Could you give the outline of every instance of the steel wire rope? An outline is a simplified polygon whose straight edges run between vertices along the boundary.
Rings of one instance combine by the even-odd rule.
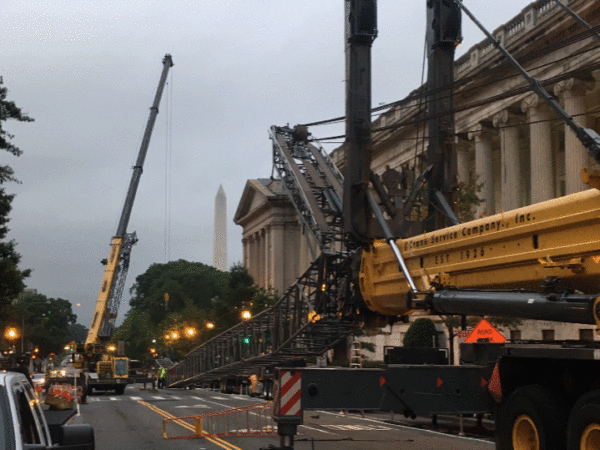
[[[164,248],[165,264],[171,260],[170,253],[171,215],[171,197],[172,187],[171,180],[172,158],[172,118],[173,86],[173,71],[171,67],[170,75],[170,81],[166,90],[166,110],[165,118],[166,122],[165,145],[165,200],[164,211],[165,215],[164,220]]]
[[[548,66],[555,65],[567,60],[572,59],[583,54],[600,48],[600,45],[585,49],[584,49],[566,56],[538,66],[533,67],[528,70],[532,72]],[[417,92],[400,101],[388,104],[388,105],[403,104],[415,100],[417,96],[421,97],[420,92]],[[400,107],[396,106],[386,111],[382,114],[388,113],[392,111],[399,111],[414,108],[414,105],[407,105]],[[499,78],[494,78],[495,82],[506,81],[521,76],[517,73],[516,73]],[[460,91],[459,94],[463,95],[486,86],[486,84],[479,85]],[[434,90],[425,90],[425,95],[434,94],[440,91],[449,89],[445,86],[443,86]],[[568,73],[570,74],[587,71],[591,66],[585,66],[580,68],[574,69]],[[491,72],[477,75],[483,77],[491,77]],[[451,85],[454,89],[456,84],[465,81],[461,79]],[[469,77],[469,81],[472,81],[476,79],[475,77]],[[505,65],[503,67],[502,73],[506,71]],[[372,116],[377,116],[377,114],[372,114]],[[426,87],[422,85],[423,90]],[[448,98],[446,96],[441,98]],[[419,113],[423,111],[416,111]],[[386,105],[381,106],[385,107]]]
[[[371,132],[393,131],[410,125],[414,125],[423,122],[449,114],[453,114],[486,105],[532,91],[530,85],[525,85],[490,97],[456,107],[449,111],[434,115],[429,115],[422,117],[409,119],[390,125],[381,127],[373,128]],[[587,66],[581,67],[554,77],[541,81],[542,85],[546,85],[553,84],[566,79],[571,78],[576,74],[590,71],[600,69],[600,61]],[[337,139],[345,138],[345,134],[321,138],[317,139],[322,142]]]
[[[517,124],[511,125],[506,125],[494,127],[494,128],[499,129],[503,129],[519,127],[526,125],[536,124],[540,123],[549,122],[560,122],[563,120],[559,118],[552,118],[550,119],[545,119],[534,121],[524,121]],[[439,137],[434,135],[431,136],[427,135],[420,138],[416,137],[410,137],[397,140],[400,142],[415,141],[419,139],[428,139],[431,137]],[[586,116],[594,114],[600,113],[600,108],[586,112],[585,113],[575,114],[571,114],[571,117],[577,117]],[[464,132],[460,133],[455,132],[449,135],[452,136],[462,136],[465,134]],[[329,138],[320,138],[319,141],[327,140]],[[341,136],[330,138],[334,139],[345,136]]]
[[[425,68],[425,63],[427,56],[427,34],[425,34],[424,41],[424,45],[422,61],[421,86],[424,86]],[[417,114],[420,113],[423,106],[423,101],[425,97],[424,89],[420,89],[417,91],[422,93],[419,95],[417,107]],[[416,168],[419,151],[419,146],[415,144],[415,149],[413,161],[413,168],[417,169]],[[421,153],[423,153],[425,145],[425,141],[423,138],[421,149]],[[417,124],[416,130],[417,138],[417,143],[419,136],[419,127]],[[425,135],[425,124],[423,127],[423,135]],[[394,110],[394,114],[396,114],[397,110]]]
[[[380,111],[387,110],[386,112],[400,110],[409,108],[412,106],[400,106],[418,99],[423,95],[430,95],[442,90],[446,90],[450,87],[454,89],[463,85],[471,82],[479,78],[490,77],[497,73],[504,73],[510,65],[508,61],[503,61],[495,66],[484,70],[473,76],[462,78],[453,82],[450,86],[443,86],[435,90],[427,90],[423,84],[412,93],[403,99],[385,104],[372,108],[371,112],[375,113]],[[523,63],[535,59],[577,42],[593,36],[600,31],[600,26],[596,26],[592,30],[588,30],[568,38],[562,39],[539,50],[527,54],[519,60]],[[562,58],[530,68],[529,70],[533,71],[573,58],[582,54],[599,48],[600,46],[593,46],[568,55]],[[335,118],[302,124],[301,125],[310,127],[314,126],[331,124],[340,122],[344,120],[346,116],[340,116]],[[513,74],[499,78],[495,78],[495,81],[503,81],[519,76],[518,72]],[[480,88],[483,86],[477,86],[461,92],[462,93],[467,93],[471,90]],[[425,89],[425,93],[420,92]],[[378,114],[372,114],[374,117]]]

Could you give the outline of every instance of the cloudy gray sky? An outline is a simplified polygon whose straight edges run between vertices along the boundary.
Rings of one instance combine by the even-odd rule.
[[[151,264],[180,259],[212,264],[214,200],[221,183],[227,195],[228,243],[229,266],[242,260],[241,230],[232,220],[247,179],[271,176],[270,126],[310,122],[344,115],[344,85],[343,0],[40,0],[6,1],[0,7],[3,25],[0,37],[0,72],[11,99],[36,121],[32,123],[9,123],[5,126],[24,153],[19,159],[4,153],[2,161],[12,166],[23,184],[7,186],[15,194],[9,237],[17,241],[23,267],[34,270],[26,284],[48,296],[70,299],[81,324],[89,327],[103,272],[100,260],[108,256],[110,240],[115,231],[162,67],[162,57],[172,53],[174,64],[152,138],[128,231],[137,231],[139,242],[133,249],[126,294],[120,309],[121,320],[128,309],[129,287]],[[418,86],[421,79],[426,0],[379,0],[378,37],[373,46],[373,106],[401,99]],[[491,31],[512,18],[530,3],[526,0],[482,1],[469,0],[465,3]],[[485,37],[464,17],[464,39],[459,55]],[[323,137],[344,133],[342,126],[313,128],[313,135]],[[170,239],[166,238],[167,215],[170,219]]]

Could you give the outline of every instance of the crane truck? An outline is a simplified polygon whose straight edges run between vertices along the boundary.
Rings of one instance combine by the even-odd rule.
[[[355,271],[349,277],[362,309],[394,320],[417,312],[433,315],[480,315],[600,325],[600,237],[600,177],[583,168],[581,177],[592,189],[460,224],[451,205],[455,203],[456,157],[453,147],[453,119],[451,109],[454,49],[461,40],[461,11],[468,15],[525,78],[531,88],[573,131],[596,161],[600,163],[600,135],[577,124],[544,89],[540,82],[531,77],[477,21],[460,0],[427,0],[427,46],[429,65],[427,91],[429,126],[428,168],[421,180],[427,182],[430,206],[427,218],[420,223],[410,221],[412,194],[399,209],[371,172],[370,48],[377,35],[376,0],[346,0],[346,127],[343,224],[350,242],[357,246]],[[401,358],[389,358],[383,366],[374,369],[314,368],[277,368],[273,407],[282,449],[293,449],[294,437],[305,410],[378,410],[399,412],[409,417],[445,414],[489,414],[495,419],[496,449],[598,449],[600,445],[600,346],[594,342],[476,343],[463,348],[460,365],[434,364],[404,364]],[[307,145],[306,134],[291,133],[286,145],[297,150]]]
[[[65,371],[74,370],[78,372],[78,382],[83,384],[84,392],[90,393],[94,390],[113,390],[117,394],[123,394],[129,378],[129,360],[118,346],[110,342],[115,324],[129,266],[132,246],[137,242],[136,232],[128,233],[127,228],[146,156],[168,73],[173,64],[171,54],[166,54],[162,61],[163,68],[143,137],[142,142],[133,171],[125,201],[116,233],[112,239],[109,257],[101,262],[106,266],[91,325],[84,343],[72,343],[70,347],[72,367]],[[56,383],[56,378],[48,381]],[[74,374],[66,377],[72,379]]]

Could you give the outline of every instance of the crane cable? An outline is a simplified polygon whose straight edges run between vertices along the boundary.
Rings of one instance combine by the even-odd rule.
[[[171,230],[171,180],[172,158],[172,118],[173,86],[173,71],[171,68],[170,75],[170,81],[166,90],[167,95],[166,104],[167,110],[165,115],[166,119],[166,123],[165,162],[165,200],[164,211],[165,215],[164,220],[164,245],[165,263],[169,262],[171,258],[170,238]]]

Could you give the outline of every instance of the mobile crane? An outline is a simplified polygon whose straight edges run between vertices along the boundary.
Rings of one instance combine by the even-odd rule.
[[[600,239],[597,235],[600,216],[600,185],[598,176],[582,169],[582,177],[593,189],[462,224],[457,221],[452,208],[457,161],[452,148],[453,119],[446,104],[451,97],[453,49],[461,39],[461,10],[466,13],[525,78],[531,87],[574,132],[594,159],[600,163],[600,138],[595,131],[579,126],[544,89],[539,82],[528,75],[493,36],[486,32],[459,0],[428,0],[427,48],[429,53],[428,102],[431,136],[427,153],[428,170],[420,180],[428,180],[430,203],[434,204],[423,224],[411,223],[407,214],[415,195],[409,195],[405,204],[396,208],[371,172],[370,91],[370,48],[377,34],[375,0],[346,0],[346,27],[347,81],[344,198],[344,227],[352,242],[360,244],[360,267],[352,278],[365,309],[394,319],[420,311],[434,315],[486,315],[600,325]],[[274,413],[283,449],[292,449],[296,427],[302,423],[302,411],[316,409],[343,410],[384,410],[404,413],[407,417],[442,414],[492,414],[496,422],[496,449],[597,449],[600,439],[600,349],[594,342],[552,343],[473,344],[465,351],[460,365],[408,365],[392,361],[379,369],[279,368],[276,374]],[[300,146],[302,141],[292,141],[287,145]]]
[[[124,356],[116,356],[117,346],[110,343],[128,271],[132,246],[137,242],[136,232],[127,233],[127,228],[146,156],[168,73],[173,64],[171,54],[166,54],[162,61],[163,67],[158,86],[150,112],[139,153],[133,171],[127,194],[116,233],[112,239],[110,256],[101,262],[106,266],[91,325],[85,343],[73,343],[70,347],[74,368],[82,371],[81,381],[86,384],[88,394],[95,390],[113,390],[118,394],[123,394],[128,381],[129,371],[129,360]]]

